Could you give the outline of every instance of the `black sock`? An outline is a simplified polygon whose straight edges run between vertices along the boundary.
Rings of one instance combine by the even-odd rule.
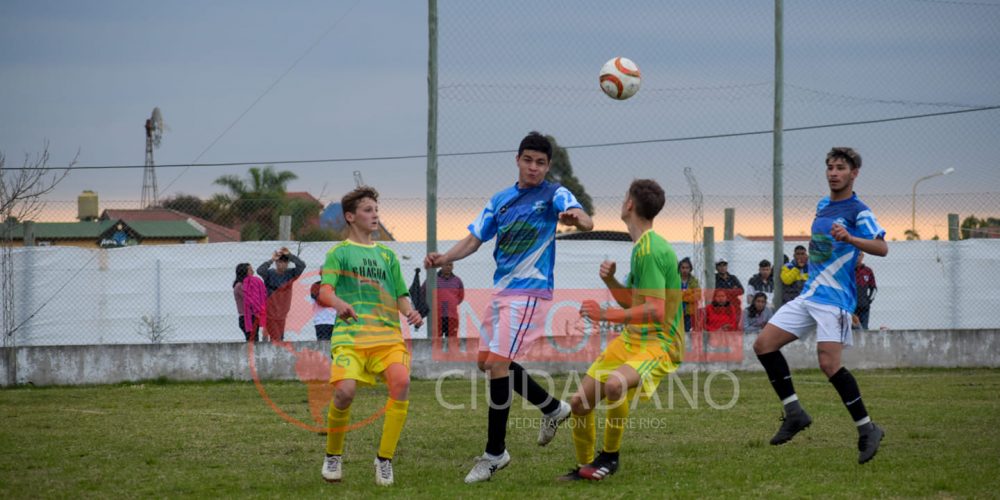
[[[779,398],[788,410],[793,412],[801,410],[793,385],[789,368],[786,360],[779,350],[757,356],[763,366],[767,374],[771,384]]]
[[[505,449],[505,442],[506,430],[512,397],[511,382],[509,375],[490,380],[490,402],[488,414],[488,439],[485,452],[495,456],[502,455]]]
[[[538,384],[522,366],[515,362],[511,362],[509,368],[512,375],[513,390],[534,405],[540,409],[542,413],[547,415],[552,413],[559,409],[560,404],[559,400],[552,398],[548,392]]]
[[[839,394],[860,432],[867,431],[871,425],[869,416],[862,399],[858,385],[854,377],[846,368],[842,367],[839,371],[829,378],[829,380]]]

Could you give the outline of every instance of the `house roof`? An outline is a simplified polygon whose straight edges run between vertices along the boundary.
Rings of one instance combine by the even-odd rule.
[[[176,210],[163,208],[152,208],[148,209],[105,209],[100,219],[120,219],[128,223],[139,221],[185,221],[190,219],[206,229],[205,234],[210,242],[236,242],[241,241],[240,231]]]
[[[129,222],[118,219],[108,220],[73,222],[40,222],[34,223],[35,240],[62,240],[97,239],[106,233],[114,231],[116,225],[120,222],[139,237],[156,239],[161,238],[178,239],[182,238],[197,239],[205,237],[205,232],[186,221],[139,221]],[[12,227],[12,239],[24,239],[24,224],[19,223]]]

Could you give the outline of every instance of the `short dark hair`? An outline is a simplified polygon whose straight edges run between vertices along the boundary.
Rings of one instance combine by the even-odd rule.
[[[629,195],[635,206],[636,213],[641,217],[647,220],[652,220],[662,209],[665,203],[665,194],[663,190],[655,180],[649,179],[636,179],[631,184],[629,188]]]
[[[771,266],[771,262],[766,259],[764,259],[759,262],[758,267],[769,267]]]
[[[349,192],[343,196],[341,201],[342,209],[344,214],[356,212],[359,202],[364,198],[371,198],[373,201],[378,202],[378,193],[373,187],[362,185]]]
[[[536,131],[531,131],[528,135],[523,138],[519,146],[518,153],[518,158],[523,154],[524,150],[531,150],[541,152],[545,154],[551,161],[552,153],[552,146],[550,141],[540,133]]]
[[[802,245],[797,245],[794,249],[794,251],[798,251],[800,250],[807,251],[806,247]]]
[[[833,147],[827,155],[825,160],[828,164],[832,159],[839,158],[844,160],[850,164],[853,169],[859,169],[862,165],[862,159],[859,153],[849,147]]]

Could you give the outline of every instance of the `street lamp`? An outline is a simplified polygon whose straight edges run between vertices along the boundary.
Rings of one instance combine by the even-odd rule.
[[[911,232],[914,237],[917,234],[915,230],[915,215],[916,211],[915,209],[916,191],[917,185],[921,182],[935,177],[947,175],[954,172],[956,168],[950,167],[942,171],[919,178],[913,185],[912,198]]]

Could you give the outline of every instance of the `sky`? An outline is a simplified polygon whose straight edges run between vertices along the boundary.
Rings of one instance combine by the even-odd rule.
[[[212,182],[223,174],[245,175],[248,162],[423,155],[427,146],[427,3],[413,0],[148,2],[116,1],[6,0],[0,6],[0,146],[9,167],[49,145],[50,165],[141,165],[144,160],[144,120],[159,106],[168,127],[154,156],[158,165],[234,162],[239,166],[157,169],[160,198],[188,194],[206,197],[223,189]],[[651,176],[666,188],[673,237],[691,234],[690,190],[682,170],[691,168],[706,199],[706,223],[718,224],[722,205],[736,207],[743,234],[769,234],[772,146],[769,133],[692,141],[676,139],[771,130],[773,124],[774,2],[764,0],[679,2],[647,0],[569,2],[440,0],[439,8],[439,153],[500,152],[495,154],[444,156],[439,159],[440,223],[444,237],[460,237],[467,223],[488,196],[516,179],[513,149],[528,130],[539,129],[569,147],[575,173],[599,203],[598,226],[616,228],[616,206],[630,179]],[[1000,106],[1000,1],[888,0],[784,1],[784,126],[790,129]],[[826,188],[822,173],[824,153],[835,144],[856,147],[865,159],[857,189],[897,232],[909,224],[909,196],[915,179],[954,166],[956,173],[920,184],[923,199],[918,223],[927,233],[951,211],[999,214],[1000,194],[1000,109],[908,120],[785,132],[783,149],[786,213],[796,235]],[[412,240],[422,234],[426,159],[276,165],[299,176],[287,187],[331,202],[353,187],[353,171],[381,190],[388,227]],[[49,195],[51,210],[73,208],[82,189],[98,191],[103,206],[139,203],[143,169],[74,171]],[[603,62],[619,54],[633,59],[643,72],[643,89],[629,101],[613,101],[599,92],[596,75]],[[596,146],[631,141],[652,141],[639,145]]]

